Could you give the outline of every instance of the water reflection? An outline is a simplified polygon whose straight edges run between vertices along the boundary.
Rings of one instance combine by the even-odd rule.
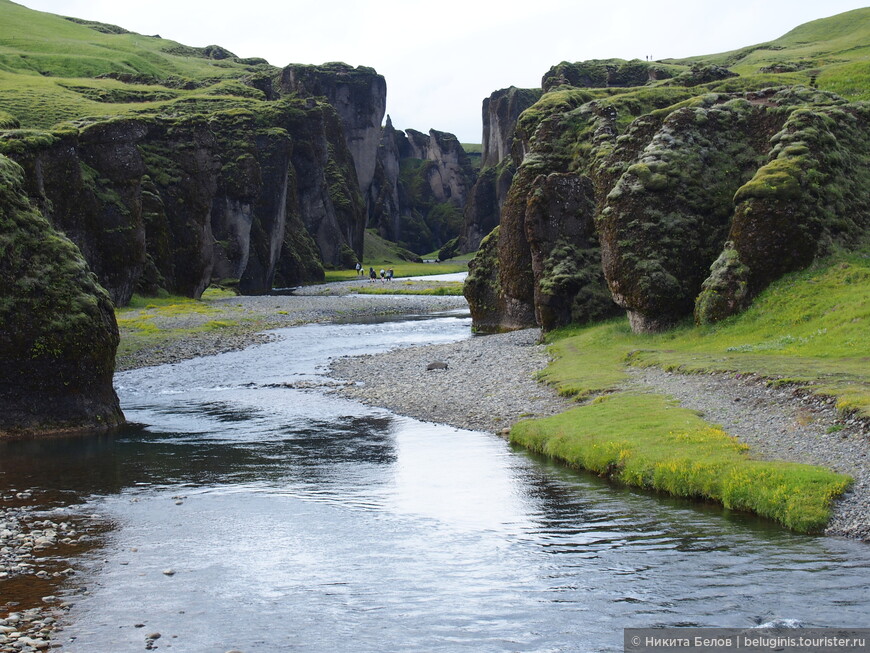
[[[9,487],[63,487],[89,510],[108,515],[118,526],[104,549],[78,563],[91,594],[76,599],[67,633],[66,650],[105,653],[142,649],[146,632],[162,632],[161,645],[190,653],[236,649],[247,651],[621,651],[624,627],[665,625],[750,626],[784,617],[808,625],[866,626],[870,560],[867,546],[852,542],[794,535],[748,515],[724,513],[720,508],[623,489],[515,449],[498,437],[417,422],[310,390],[292,389],[288,381],[301,376],[316,383],[331,347],[340,352],[382,348],[390,343],[467,337],[467,326],[452,319],[414,322],[405,334],[395,325],[359,330],[357,325],[305,327],[270,345],[213,359],[128,373],[118,379],[126,413],[138,423],[113,436],[10,443],[0,446],[0,480]]]

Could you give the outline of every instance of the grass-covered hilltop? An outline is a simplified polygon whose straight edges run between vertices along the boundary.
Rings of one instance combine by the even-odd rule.
[[[486,157],[478,185],[507,172],[513,179],[502,197],[499,225],[484,238],[471,266],[465,290],[478,331],[500,331],[539,325],[547,332],[556,359],[543,377],[584,405],[556,418],[522,423],[512,430],[513,441],[624,483],[718,502],[771,517],[797,530],[817,531],[826,525],[832,499],[848,486],[848,479],[818,468],[763,463],[716,425],[658,395],[640,392],[627,381],[629,367],[655,366],[688,374],[721,373],[754,378],[837,407],[841,422],[830,433],[853,425],[852,437],[866,437],[870,405],[870,101],[870,7],[808,23],[773,41],[717,55],[658,61],[599,60],[555,65],[544,75],[538,98],[515,116],[501,158]],[[870,526],[855,527],[867,537]]]

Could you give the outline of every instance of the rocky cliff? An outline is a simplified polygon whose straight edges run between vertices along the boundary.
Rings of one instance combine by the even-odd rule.
[[[0,359],[3,363],[0,373],[0,438],[52,433],[69,433],[84,430],[105,430],[123,423],[124,419],[112,383],[118,335],[112,304],[107,294],[97,283],[76,246],[67,238],[55,230],[31,203],[23,189],[23,169],[6,157],[0,156],[0,332]]]
[[[98,121],[84,120],[41,132],[18,130],[6,132],[0,150],[24,166],[26,191],[53,223],[76,243],[117,306],[125,305],[136,289],[150,294],[160,289],[197,298],[212,281],[235,281],[243,293],[258,293],[323,277],[323,266],[352,267],[362,253],[366,215],[354,159],[348,147],[344,125],[336,109],[322,99],[279,96],[270,102],[255,92],[256,100],[202,104],[178,102],[171,111]]]
[[[483,127],[481,171],[475,184],[470,193],[464,210],[463,225],[458,246],[460,252],[472,252],[478,249],[483,238],[496,226],[517,166],[522,159],[522,151],[513,152],[516,123],[520,114],[535,103],[541,96],[540,89],[521,89],[510,87],[495,92],[483,102],[482,115]]]
[[[361,67],[355,68],[342,63],[329,63],[321,66],[291,65],[283,69],[280,79],[279,88],[284,94],[294,93],[304,97],[324,97],[337,111],[344,130],[345,140],[354,162],[360,190],[368,202],[375,172],[378,150],[381,139],[381,131],[386,105],[386,80],[371,68]]]
[[[478,330],[499,330],[538,325],[548,328],[605,317],[617,307],[627,312],[634,331],[660,331],[693,314],[701,322],[718,320],[745,308],[753,297],[782,273],[803,267],[832,248],[866,242],[870,218],[866,189],[870,139],[866,135],[868,107],[813,88],[790,86],[738,92],[698,92],[695,81],[729,80],[731,72],[697,65],[658,84],[604,94],[570,84],[620,82],[611,75],[589,82],[594,66],[552,69],[544,79],[544,87],[553,89],[523,113],[516,125],[514,151],[523,155],[501,212],[497,244],[491,243],[466,290]]]
[[[372,199],[369,226],[377,229],[381,236],[419,254],[424,254],[440,248],[449,241],[458,237],[462,223],[462,212],[476,177],[468,157],[458,140],[453,134],[432,130],[427,134],[411,129],[405,131],[395,130],[389,117],[382,133],[371,195]]]

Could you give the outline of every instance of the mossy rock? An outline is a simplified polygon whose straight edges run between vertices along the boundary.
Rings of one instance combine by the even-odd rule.
[[[77,247],[67,238],[54,230],[48,222],[32,205],[23,190],[23,169],[8,158],[0,156],[0,328],[0,358],[3,362],[0,378],[0,394],[4,408],[0,413],[0,437],[111,429],[124,421],[112,383],[115,353],[119,337],[111,301],[88,268]]]
[[[870,107],[863,103],[846,105],[834,98],[836,106],[804,106],[791,111],[782,129],[770,140],[773,144],[767,163],[759,168],[753,178],[737,190],[734,197],[735,211],[728,238],[729,244],[712,270],[696,303],[696,319],[703,322],[714,321],[739,312],[770,283],[785,273],[807,267],[818,257],[828,254],[836,247],[855,248],[867,242],[870,225],[870,202],[866,190],[870,185]],[[799,90],[789,98],[807,95]]]
[[[500,227],[496,227],[492,232],[483,239],[476,254],[469,263],[468,273],[463,289],[463,293],[469,304],[474,330],[483,333],[497,333],[505,330],[503,318],[504,308],[504,301],[499,279],[499,237]]]

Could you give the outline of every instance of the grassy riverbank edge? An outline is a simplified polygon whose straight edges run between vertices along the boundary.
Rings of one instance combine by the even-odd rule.
[[[841,415],[870,418],[870,376],[866,371],[869,354],[867,320],[870,315],[870,257],[863,253],[838,255],[772,285],[744,314],[711,326],[683,325],[665,334],[632,335],[625,319],[561,330],[549,336],[553,361],[540,378],[585,404],[554,417],[520,422],[511,429],[511,441],[579,468],[583,468],[623,484],[683,496],[715,501],[727,508],[753,512],[800,532],[822,532],[830,518],[832,501],[849,487],[852,478],[821,467],[794,463],[753,460],[752,452],[722,430],[662,395],[625,390],[628,365],[655,365],[680,372],[751,374],[768,379],[769,384],[790,383],[807,393],[835,397]]]

